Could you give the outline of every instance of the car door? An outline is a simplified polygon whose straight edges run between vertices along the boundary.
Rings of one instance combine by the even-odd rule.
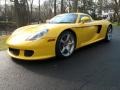
[[[96,39],[95,36],[96,38],[97,32],[98,27],[93,24],[93,20],[91,18],[90,21],[88,21],[84,23],[81,23],[80,21],[78,28],[79,26],[78,30],[79,32],[78,39],[79,37],[79,42],[82,44],[87,44],[91,42]],[[81,21],[81,18],[85,16],[86,17],[92,18],[87,15],[81,15],[80,18]]]

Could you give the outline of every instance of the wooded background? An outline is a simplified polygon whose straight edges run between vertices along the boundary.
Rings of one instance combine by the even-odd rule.
[[[14,27],[15,24],[18,28],[19,27],[30,24],[35,22],[42,23],[56,15],[62,13],[79,12],[90,14],[94,19],[98,19],[102,17],[98,15],[102,15],[102,11],[105,10],[112,10],[114,14],[111,20],[113,22],[120,22],[120,0],[43,0],[45,1],[41,0],[0,0],[0,27],[3,27],[7,25],[11,25],[11,27]],[[33,4],[36,3],[38,4]]]

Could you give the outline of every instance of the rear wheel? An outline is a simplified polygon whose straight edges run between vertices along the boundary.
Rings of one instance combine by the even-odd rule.
[[[106,34],[105,41],[109,41],[107,42],[111,41],[112,37],[112,27],[109,26]]]
[[[75,45],[76,41],[75,43],[75,37],[73,33],[69,31],[65,31],[62,33],[61,34],[58,39],[56,45],[56,56],[64,58],[67,57],[71,56],[74,51],[75,47],[76,43]]]

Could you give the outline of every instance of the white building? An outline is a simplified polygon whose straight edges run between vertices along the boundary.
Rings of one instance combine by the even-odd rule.
[[[114,13],[114,11],[112,10],[103,10],[102,13],[102,17],[105,18],[109,18],[113,17]]]

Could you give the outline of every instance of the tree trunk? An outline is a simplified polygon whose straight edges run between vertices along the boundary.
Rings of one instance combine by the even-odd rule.
[[[6,8],[7,4],[6,6],[6,0],[5,1],[5,20],[7,23],[7,6]]]
[[[103,0],[98,0],[99,6],[99,14],[102,15],[103,5]]]
[[[115,13],[117,16],[117,21],[119,25],[120,23],[120,12],[119,14],[120,7],[119,9],[120,5],[120,0],[114,0],[115,5],[113,5],[113,10],[114,8]]]
[[[38,15],[39,13],[38,18],[39,16],[38,24],[39,24],[41,20],[40,13],[41,11],[40,8],[41,10],[40,5],[40,0],[39,1],[39,11]]]
[[[14,6],[15,10],[16,22],[18,27],[24,26],[28,24],[29,24],[29,9],[27,8],[29,8],[27,4],[28,4],[27,1],[28,0],[24,0],[18,1],[19,0],[14,0]]]
[[[54,16],[56,16],[56,0],[54,0]]]
[[[31,10],[30,8],[30,20],[32,23],[32,19],[33,7],[33,0],[32,0],[30,6]]]
[[[77,12],[78,2],[78,0],[74,0],[73,3],[72,13],[73,12]]]
[[[63,0],[61,0],[61,14],[64,12],[63,7],[64,7],[63,4]]]

